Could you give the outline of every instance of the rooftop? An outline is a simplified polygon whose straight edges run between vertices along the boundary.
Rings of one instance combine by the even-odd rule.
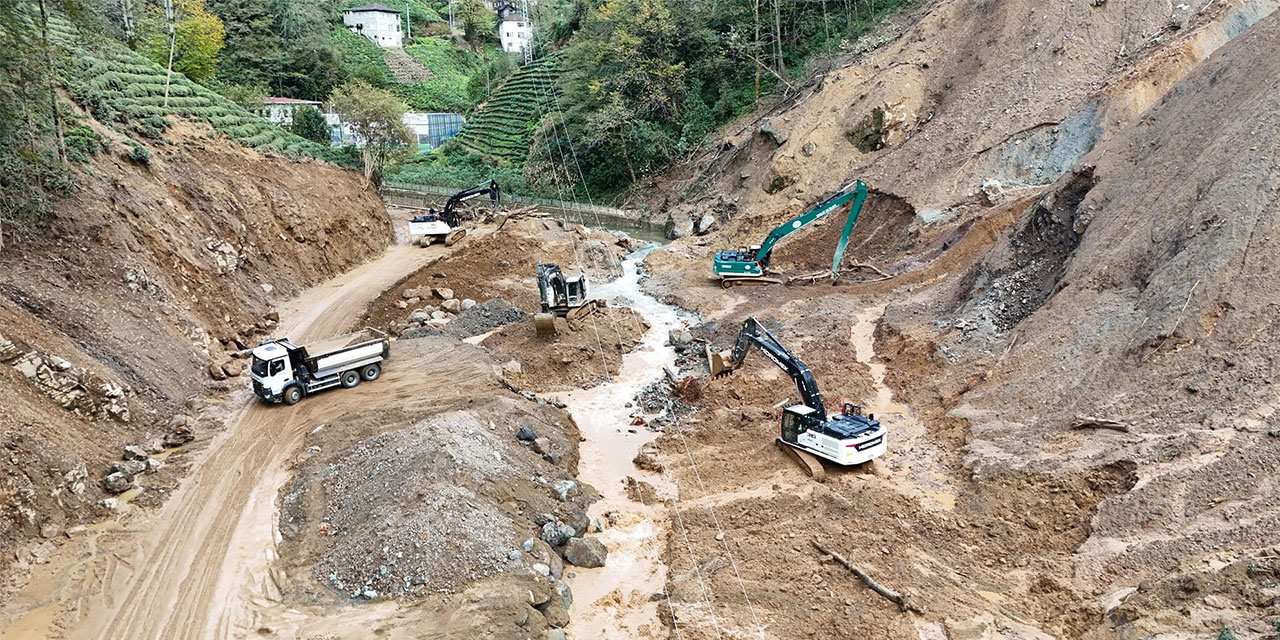
[[[268,97],[263,99],[264,103],[269,104],[298,104],[319,105],[323,103],[318,101],[304,100],[280,97]]]

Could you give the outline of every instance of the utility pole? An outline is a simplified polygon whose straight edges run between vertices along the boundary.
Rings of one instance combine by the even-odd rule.
[[[409,9],[409,4],[407,1],[405,4],[405,12],[406,34],[409,42],[412,42],[412,38],[411,15]]]
[[[176,46],[176,11],[173,0],[164,0],[164,9],[166,17],[168,21],[168,36],[170,48],[168,60],[164,100],[164,106],[167,110],[169,97],[174,55]]]

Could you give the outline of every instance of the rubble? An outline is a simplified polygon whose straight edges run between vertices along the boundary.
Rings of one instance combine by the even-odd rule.
[[[595,538],[572,537],[564,545],[563,554],[566,561],[576,566],[586,568],[596,568],[604,566],[607,558],[608,552],[605,546]]]

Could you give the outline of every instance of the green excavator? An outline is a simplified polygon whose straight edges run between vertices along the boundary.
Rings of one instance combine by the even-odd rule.
[[[859,179],[841,189],[805,212],[773,229],[760,245],[721,251],[714,255],[713,273],[720,278],[722,287],[727,288],[740,284],[782,283],[779,279],[767,276],[771,255],[776,244],[788,235],[826,216],[833,211],[852,201],[848,217],[837,247],[832,264],[831,275],[836,278],[851,233],[867,197],[868,188],[865,182]]]

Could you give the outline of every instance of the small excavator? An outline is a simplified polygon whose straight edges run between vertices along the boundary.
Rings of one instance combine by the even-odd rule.
[[[714,255],[713,271],[720,279],[722,287],[726,289],[739,284],[782,284],[781,280],[767,276],[773,249],[777,243],[787,236],[826,216],[831,212],[851,201],[853,202],[834,257],[831,274],[833,278],[838,277],[838,268],[848,243],[848,239],[866,200],[868,188],[865,182],[859,179],[843,188],[803,213],[773,229],[760,245],[720,251]]]
[[[581,272],[575,276],[566,276],[558,265],[550,263],[539,263],[536,267],[536,272],[541,301],[540,312],[534,316],[536,334],[542,336],[555,335],[556,331],[554,321],[556,317],[566,318],[575,317],[593,307],[588,298],[588,279],[586,274]]]
[[[440,212],[431,207],[426,214],[414,217],[409,222],[409,232],[411,237],[417,236],[421,247],[428,246],[438,239],[443,239],[446,246],[450,246],[465,236],[467,230],[460,228],[460,219],[456,210],[461,203],[488,194],[492,208],[496,211],[500,203],[501,197],[500,188],[494,179],[460,191],[451,196]]]
[[[793,379],[801,402],[783,409],[779,438],[775,441],[799,463],[809,475],[820,481],[825,478],[825,471],[816,456],[843,465],[855,465],[868,462],[886,453],[886,429],[872,415],[864,415],[860,406],[844,402],[839,414],[828,415],[811,370],[753,317],[744,321],[731,352],[714,353],[707,347],[709,362],[713,378],[726,376],[742,365],[751,346],[757,347]]]

